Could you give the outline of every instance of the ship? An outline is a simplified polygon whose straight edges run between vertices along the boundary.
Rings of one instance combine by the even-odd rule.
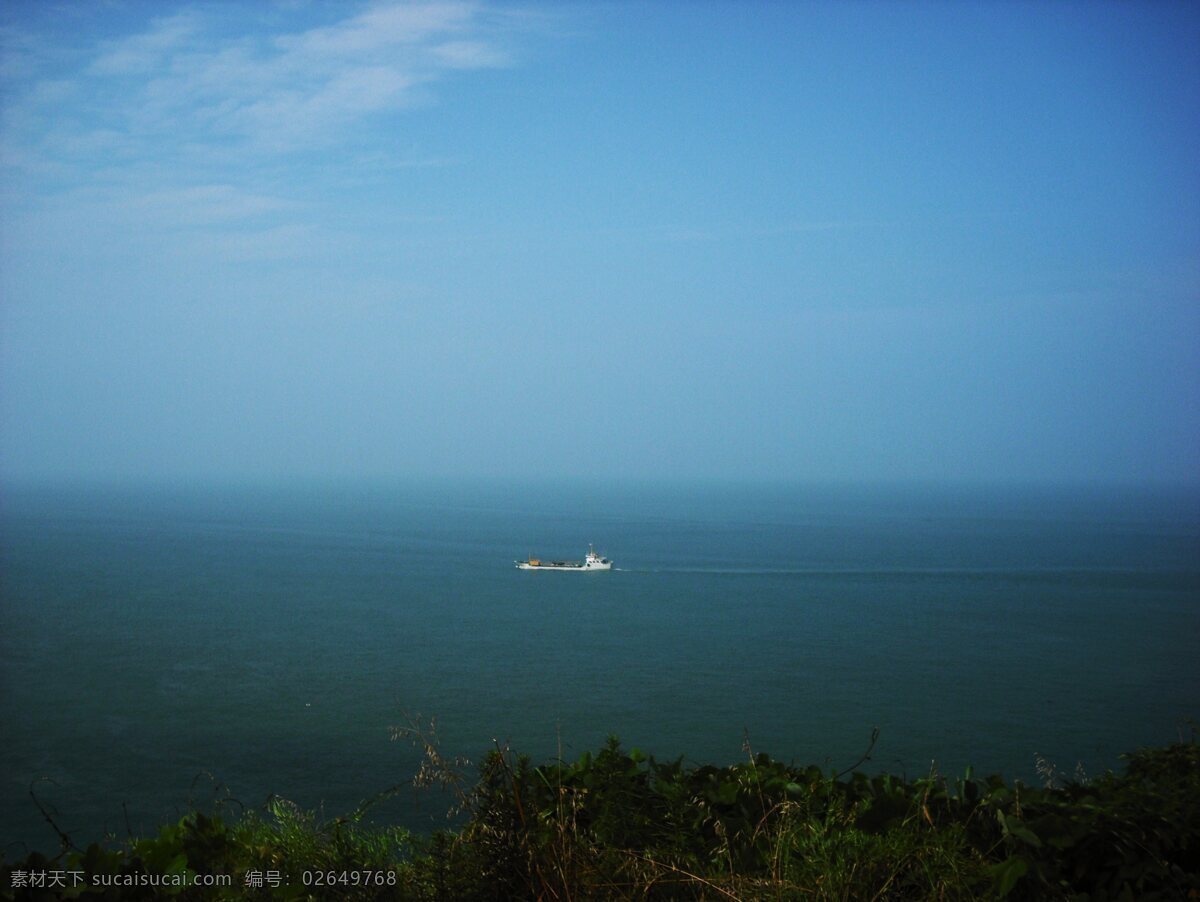
[[[596,553],[593,546],[589,545],[588,553],[583,561],[556,561],[542,560],[531,556],[525,560],[515,561],[516,568],[524,570],[549,570],[588,571],[611,570],[613,565],[611,560]]]

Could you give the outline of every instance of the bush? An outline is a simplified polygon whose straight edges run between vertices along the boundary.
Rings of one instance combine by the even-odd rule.
[[[797,768],[758,754],[730,767],[685,767],[681,759],[662,763],[611,740],[594,755],[535,766],[527,758],[497,747],[482,761],[476,782],[467,781],[429,745],[425,781],[456,787],[465,825],[420,838],[398,828],[366,825],[362,812],[325,822],[279,798],[230,824],[198,812],[119,848],[67,849],[52,860],[35,853],[7,870],[4,899],[299,898],[452,900],[489,899],[933,899],[1175,899],[1200,897],[1200,748],[1192,741],[1127,755],[1124,774],[1039,788],[965,776],[952,781],[937,775],[911,781],[885,775],[827,775],[817,767]],[[31,886],[30,874],[83,873],[81,886]],[[232,875],[228,887],[196,886],[199,875]]]

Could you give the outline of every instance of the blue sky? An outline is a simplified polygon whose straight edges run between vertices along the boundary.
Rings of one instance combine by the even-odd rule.
[[[10,480],[424,477],[434,475],[830,480],[1197,482],[1200,468],[1200,8],[1192,4],[844,3],[682,4],[6,3],[0,9],[0,477]]]

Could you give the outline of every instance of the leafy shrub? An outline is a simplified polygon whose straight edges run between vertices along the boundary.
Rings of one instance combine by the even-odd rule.
[[[11,867],[0,896],[5,899],[300,898],[453,900],[488,899],[964,899],[1200,899],[1200,748],[1193,742],[1137,751],[1126,758],[1125,772],[1054,788],[1007,784],[998,777],[946,779],[937,775],[911,781],[884,774],[827,775],[817,767],[798,768],[759,754],[729,767],[685,767],[681,759],[661,762],[609,740],[597,753],[536,766],[527,758],[499,747],[485,757],[473,784],[452,771],[457,764],[433,755],[432,780],[456,787],[465,821],[460,829],[418,838],[398,828],[367,825],[362,812],[324,822],[280,798],[232,823],[197,812],[118,848],[67,848],[52,860],[35,853]],[[231,887],[99,885],[98,875],[175,877],[210,874],[235,875]],[[391,882],[379,885],[308,885],[297,876],[312,872],[388,872]],[[14,876],[53,870],[82,871],[88,880],[68,891],[13,883]],[[248,887],[242,876],[270,872],[290,879]]]

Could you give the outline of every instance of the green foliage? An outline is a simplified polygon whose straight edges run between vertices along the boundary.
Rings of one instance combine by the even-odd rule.
[[[1129,757],[1126,773],[1054,789],[1005,784],[1000,778],[947,780],[937,775],[909,782],[889,775],[831,777],[812,767],[801,770],[759,754],[736,766],[685,768],[680,761],[658,762],[611,740],[597,755],[533,768],[528,760],[499,749],[486,760],[463,838],[480,856],[481,870],[510,897],[567,897],[906,898],[1004,898],[1173,899],[1200,892],[1200,761],[1195,742],[1140,751]]]
[[[404,829],[367,826],[345,817],[318,824],[315,816],[282,799],[272,800],[261,814],[248,814],[232,825],[198,811],[163,827],[152,837],[132,840],[115,850],[94,843],[82,850],[66,851],[50,861],[36,852],[16,865],[3,867],[8,876],[0,890],[1,899],[34,900],[68,898],[90,900],[134,900],[172,898],[181,900],[240,899],[256,896],[275,899],[303,899],[326,896],[345,898],[386,898],[395,886],[386,884],[378,890],[340,885],[313,888],[303,875],[396,871],[409,856],[412,836]],[[278,885],[247,886],[247,875],[278,873]],[[30,885],[30,874],[59,874],[59,884],[40,878],[41,886]],[[207,875],[229,876],[228,886],[205,885]]]
[[[1200,897],[1200,749],[1193,741],[1128,755],[1125,772],[1054,788],[1007,784],[998,777],[946,779],[936,775],[910,781],[887,775],[829,776],[817,768],[789,766],[760,753],[729,767],[686,767],[681,759],[661,762],[609,740],[597,753],[536,766],[527,758],[499,747],[483,759],[476,783],[464,785],[459,801],[467,819],[462,829],[417,838],[400,829],[364,825],[361,813],[325,822],[279,798],[232,824],[197,812],[116,850],[94,845],[49,860],[35,853],[6,871],[78,870],[89,875],[86,885],[65,892],[27,886],[0,890],[5,899],[308,898],[451,900],[535,898],[556,899],[1175,899]],[[95,875],[156,874],[182,882],[153,886],[96,886]],[[287,877],[276,886],[245,887],[248,872],[273,872]],[[193,877],[206,874],[235,875],[228,888],[193,887]],[[390,884],[352,885],[345,874],[388,872]],[[316,886],[300,878],[307,871],[343,876],[342,882]]]

